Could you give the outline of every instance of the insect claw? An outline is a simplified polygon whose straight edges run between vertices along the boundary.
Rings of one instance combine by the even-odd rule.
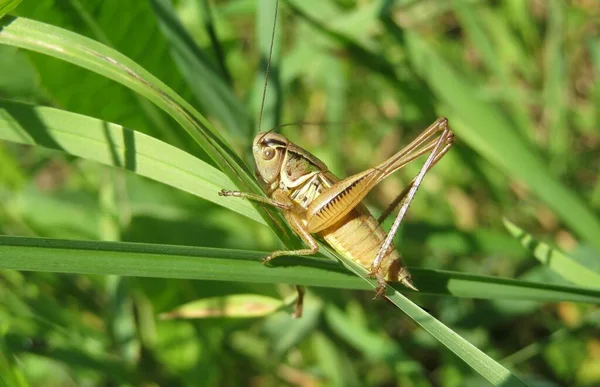
[[[376,292],[374,297],[373,298],[374,300],[377,299],[381,298],[384,294],[385,295],[387,285],[385,284],[379,284],[376,289]]]
[[[373,299],[377,299],[384,295],[385,295],[386,287],[387,287],[387,283],[384,278],[384,276],[380,273],[376,272],[374,275],[377,279],[377,284],[376,291],[375,295]]]
[[[367,275],[368,278],[374,278],[378,276],[378,273],[380,268],[377,266],[375,266],[373,265]]]
[[[270,255],[262,259],[261,260],[261,264],[265,265],[269,263],[273,258],[273,257],[274,256]]]

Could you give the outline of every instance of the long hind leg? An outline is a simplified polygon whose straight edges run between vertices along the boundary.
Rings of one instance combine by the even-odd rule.
[[[371,268],[370,275],[376,276],[380,270],[381,264],[392,243],[394,237],[425,175],[447,152],[453,144],[453,135],[450,129],[447,125],[447,121],[444,120],[440,122],[444,128],[442,134],[436,143],[422,168],[419,173],[390,205],[379,218],[381,221],[387,217],[399,203],[402,203],[400,210],[379,252],[372,263]],[[411,286],[412,284],[409,276],[407,281],[402,281],[405,285],[408,281]],[[414,286],[409,287],[416,289]]]

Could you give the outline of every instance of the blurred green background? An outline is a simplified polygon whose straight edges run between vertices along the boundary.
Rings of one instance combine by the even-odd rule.
[[[281,3],[273,64],[262,130],[284,123],[319,123],[282,129],[285,135],[323,160],[337,176],[348,176],[385,160],[440,116],[447,116],[456,134],[456,145],[425,180],[395,242],[409,267],[446,270],[563,285],[570,283],[548,267],[540,264],[503,228],[504,217],[595,271],[600,259],[600,3],[594,0],[414,1],[288,0]],[[9,385],[294,385],[453,386],[482,385],[483,379],[396,308],[382,300],[372,301],[373,292],[309,287],[304,318],[292,320],[288,309],[256,318],[217,317],[186,320],[162,320],[158,316],[190,301],[250,293],[280,299],[294,294],[290,285],[5,271],[0,271],[0,382]],[[272,1],[163,0],[127,2],[112,0],[25,0],[12,14],[50,24],[91,38],[123,53],[165,83],[203,114],[251,169],[250,145],[255,132],[275,9]],[[0,142],[0,233],[7,235],[101,241],[120,241],[270,251],[281,247],[271,229],[235,212],[149,179],[44,147]],[[535,386],[600,385],[600,336],[598,307],[588,304],[439,297],[411,294],[410,298],[463,337]],[[172,118],[138,94],[105,77],[57,59],[0,44],[0,98],[51,107],[123,125],[180,148],[214,166],[218,166]],[[379,214],[421,167],[417,162],[383,182],[366,200],[373,212]]]

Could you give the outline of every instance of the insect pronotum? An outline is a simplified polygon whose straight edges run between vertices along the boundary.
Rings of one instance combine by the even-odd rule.
[[[398,281],[410,289],[417,290],[403,261],[392,241],[425,175],[447,152],[453,144],[453,135],[446,118],[439,118],[408,145],[381,164],[341,180],[331,173],[323,162],[306,150],[292,143],[282,135],[271,131],[258,133],[254,139],[252,149],[257,173],[268,197],[237,191],[221,190],[220,195],[245,198],[271,205],[280,209],[290,226],[309,247],[304,249],[287,251],[283,250],[274,251],[261,261],[266,263],[279,256],[298,256],[315,254],[319,249],[315,235],[323,240],[339,253],[361,265],[369,271],[369,275],[377,279],[376,297],[384,294],[387,281]],[[373,217],[362,202],[366,195],[381,181],[414,160],[425,154],[430,154],[419,173],[398,196],[377,220]],[[380,223],[401,203],[401,208],[389,232],[385,233]],[[259,130],[261,121],[271,55],[270,51],[259,119]],[[301,293],[299,293],[297,316],[301,313]],[[276,23],[278,5],[276,3],[274,30]]]

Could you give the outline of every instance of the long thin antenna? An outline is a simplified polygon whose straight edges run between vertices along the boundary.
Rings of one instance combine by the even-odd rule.
[[[269,76],[271,61],[273,50],[275,35],[278,14],[279,0],[276,0],[275,7],[275,11],[274,22],[272,32],[268,58],[267,65],[265,73],[265,79],[259,116],[258,127],[259,131],[261,130],[262,120],[265,102]]]
[[[337,125],[344,124],[344,122],[329,121],[317,122],[308,122],[301,121],[297,122],[294,122],[282,124],[277,126],[273,129],[271,130],[278,130],[285,127],[294,126],[314,126],[321,127],[329,125]]]

